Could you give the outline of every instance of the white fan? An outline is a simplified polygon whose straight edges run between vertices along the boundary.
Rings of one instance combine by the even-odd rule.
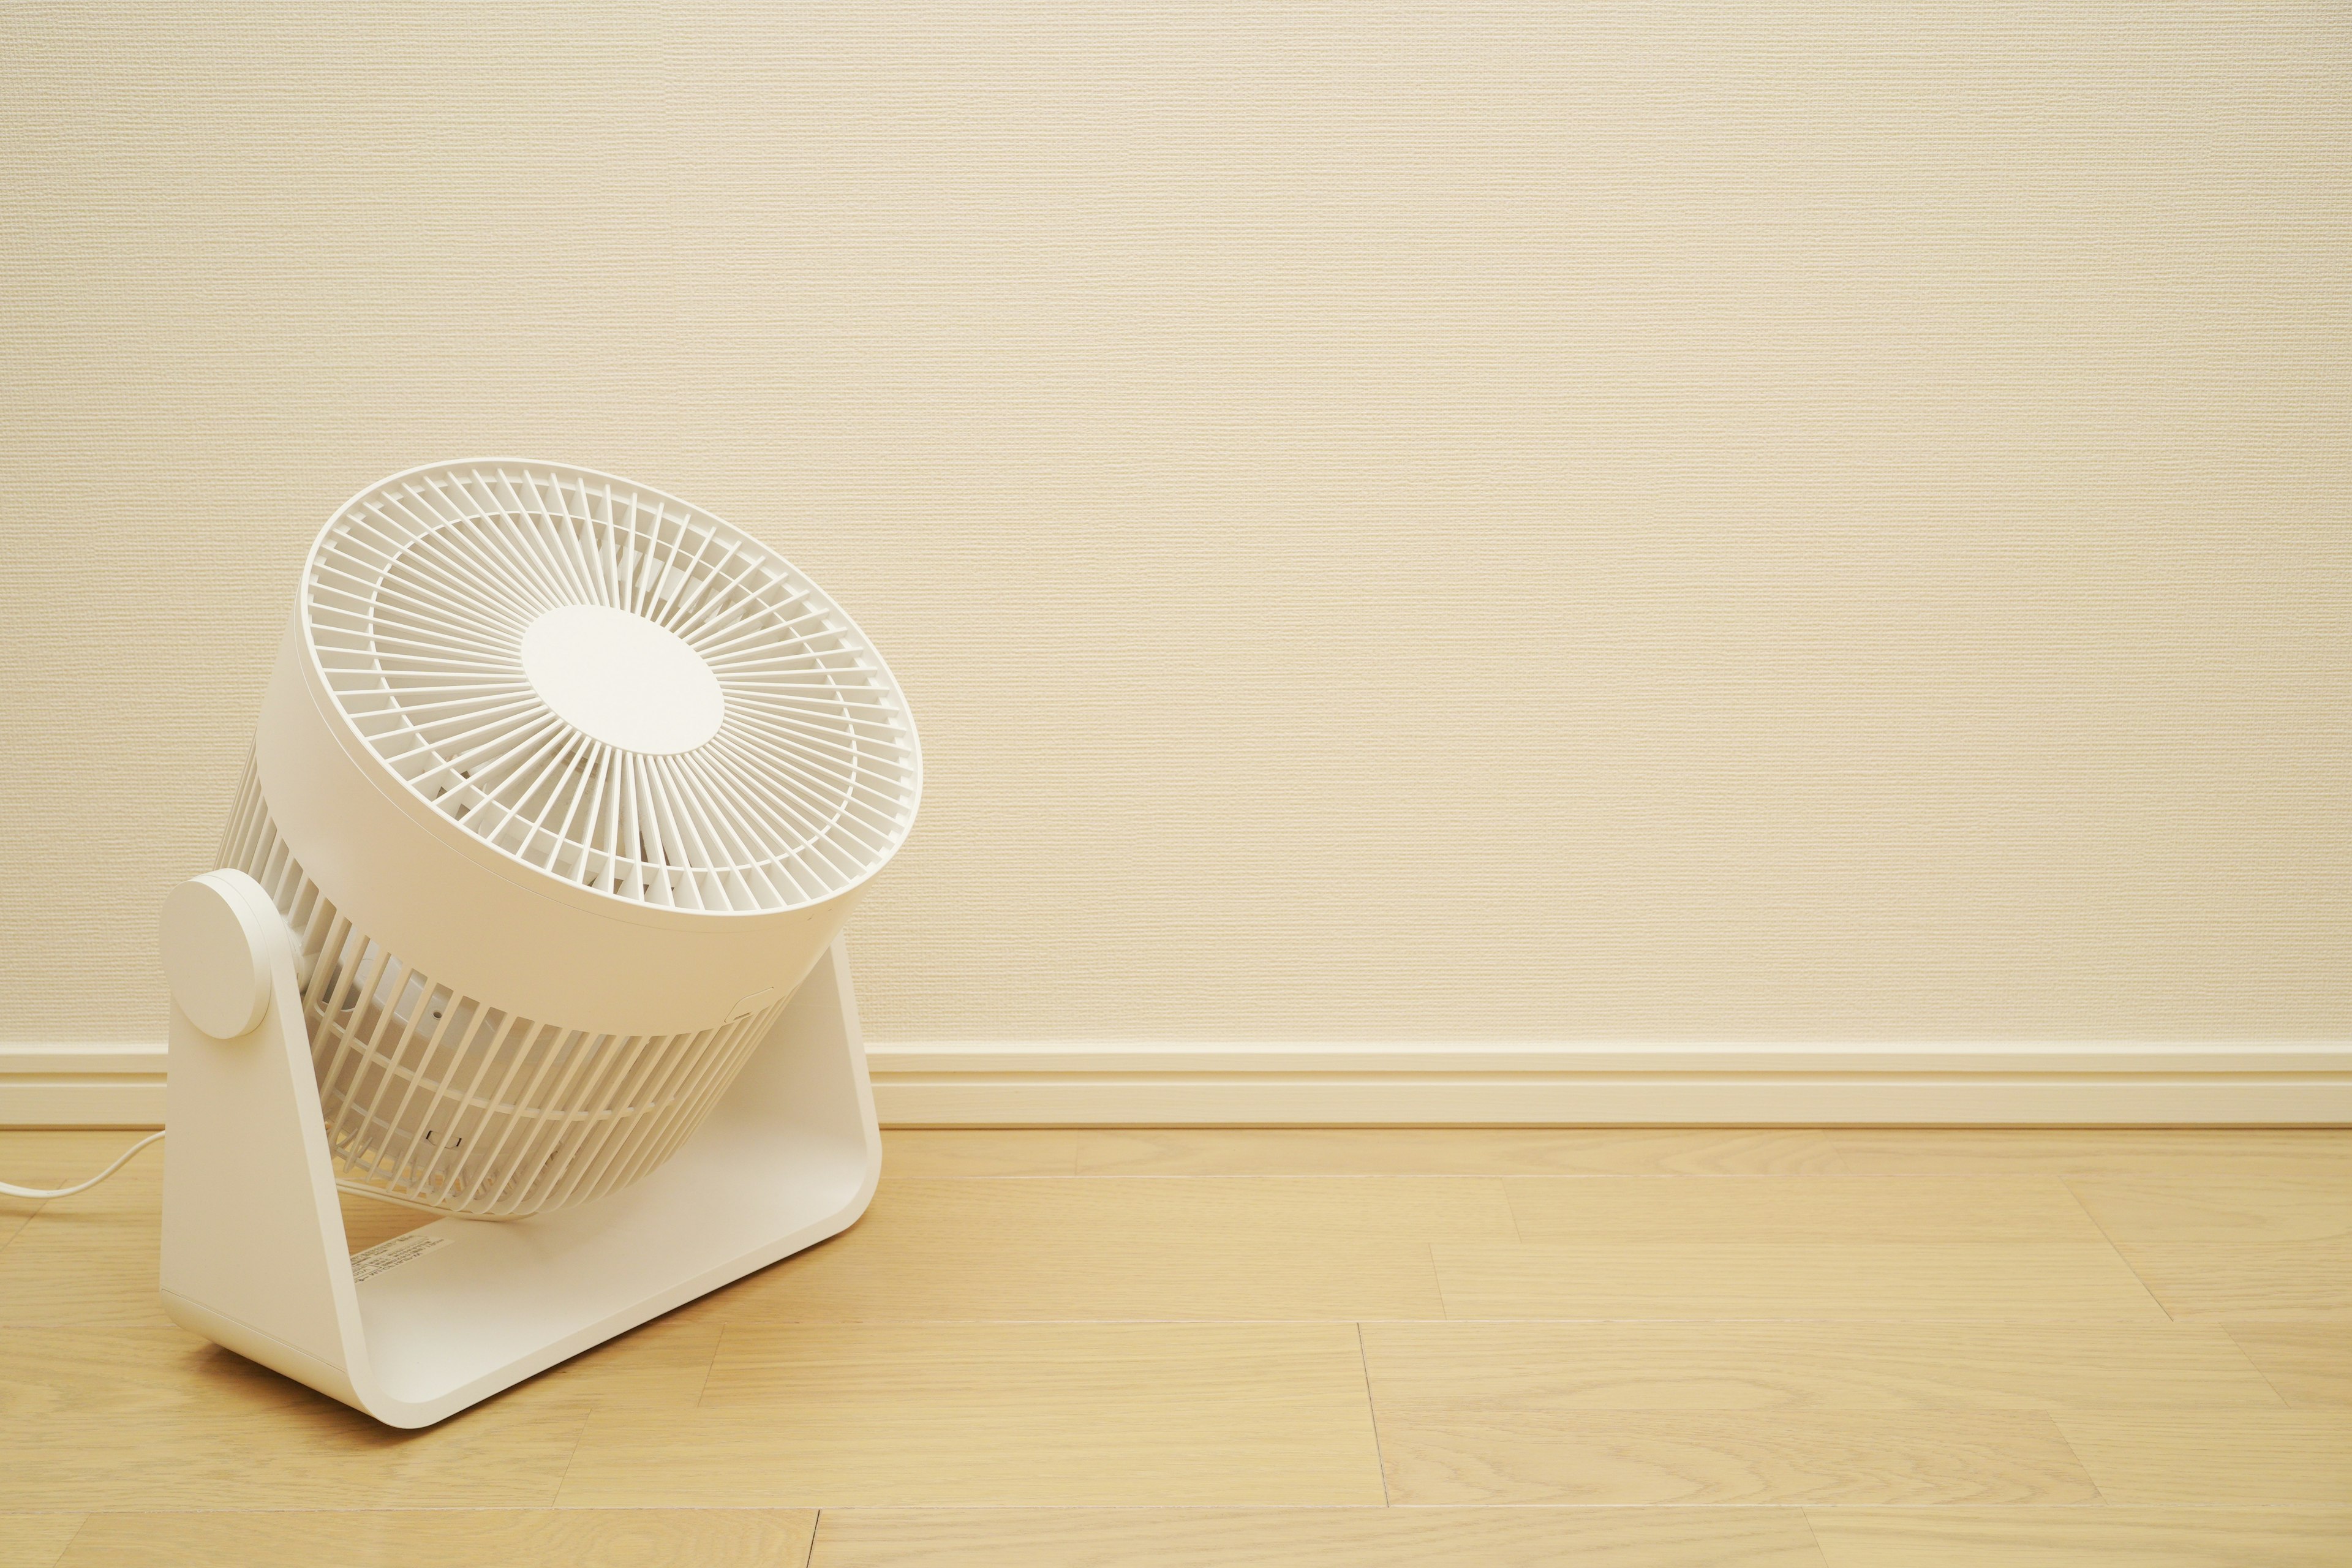
[[[856,624],[786,561],[705,511],[614,476],[541,462],[486,460],[418,468],[367,489],[339,510],[312,545],[216,870],[174,889],[163,911],[163,958],[173,994],[163,1293],[174,1321],[399,1426],[425,1426],[635,1324],[847,1226],[872,1197],[880,1148],[839,930],[863,889],[912,827],[920,789],[920,753],[903,694]],[[449,1216],[348,1260],[335,1185]]]

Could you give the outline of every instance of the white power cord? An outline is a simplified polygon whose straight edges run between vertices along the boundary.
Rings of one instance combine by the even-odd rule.
[[[31,1189],[0,1182],[0,1194],[21,1198],[51,1199],[74,1195],[100,1184],[112,1175],[144,1148],[163,1139],[165,1131],[159,1131],[136,1142],[100,1173],[76,1185],[54,1190]]]

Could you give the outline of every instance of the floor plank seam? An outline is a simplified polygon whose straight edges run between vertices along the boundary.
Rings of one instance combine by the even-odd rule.
[[[1381,1441],[1376,1401],[1373,1393],[1362,1324],[1360,1321],[1354,1326],[1360,1352],[1360,1365],[1362,1369],[1368,1417],[1374,1444],[1376,1466],[1379,1472],[1383,1496],[1383,1507],[1391,1506],[1392,1501],[1386,1475],[1384,1450]]]
[[[90,1529],[93,1522],[100,1516],[94,1511],[85,1513],[81,1522],[67,1537],[54,1563],[62,1563],[72,1555],[74,1546],[80,1535]]]
[[[2254,1373],[2279,1401],[2281,1409],[2303,1409],[2290,1399],[2267,1370],[2246,1351],[2243,1342],[2239,1339],[2236,1330],[2238,1326],[2226,1321],[2218,1323],[2224,1335]]]
[[[1829,1550],[1822,1542],[1812,1517],[1812,1506],[1798,1507],[1797,1514],[1818,1562],[1825,1568],[1829,1568],[1831,1561]]]
[[[596,1413],[596,1405],[593,1403],[583,1404],[581,1419],[567,1454],[565,1465],[550,1494],[546,1508],[551,1510],[560,1506],[564,1488],[587,1435],[587,1428]]]
[[[2076,1190],[2075,1182],[2083,1178],[2073,1175],[2060,1177],[2063,1185],[2082,1211],[2098,1231],[2108,1248],[2168,1321],[2185,1321],[2174,1315],[2147,1279],[2122,1250],[2105,1226]]]
[[[714,1340],[710,1357],[705,1367],[702,1380],[698,1385],[697,1394],[691,1408],[703,1409],[711,1379],[715,1373],[719,1353],[724,1350],[730,1323],[721,1320],[718,1324],[718,1332]]]

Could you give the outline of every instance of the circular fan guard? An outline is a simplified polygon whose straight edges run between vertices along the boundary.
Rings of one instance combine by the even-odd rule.
[[[354,500],[320,535],[306,574],[302,613],[318,662],[342,712],[378,757],[454,823],[526,864],[589,889],[646,905],[716,912],[785,910],[821,900],[855,884],[888,858],[911,826],[919,774],[914,735],[895,681],[857,627],[804,576],[737,530],[677,500],[607,476],[541,465],[464,465],[404,476]],[[595,636],[595,616],[691,656],[657,670],[627,712],[589,719],[532,662],[530,642],[552,635]],[[721,709],[712,728],[694,722],[714,683]],[[657,732],[686,710],[687,735]]]

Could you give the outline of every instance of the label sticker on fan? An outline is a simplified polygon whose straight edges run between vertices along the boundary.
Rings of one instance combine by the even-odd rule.
[[[351,1261],[355,1284],[365,1281],[446,1244],[451,1238],[446,1236],[430,1236],[416,1231],[378,1244],[352,1256]]]

